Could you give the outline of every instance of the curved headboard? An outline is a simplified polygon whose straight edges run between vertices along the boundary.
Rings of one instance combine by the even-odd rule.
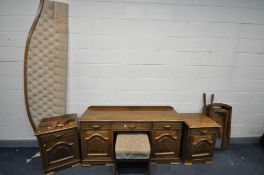
[[[66,112],[66,102],[67,80],[68,41],[68,5],[64,3],[47,0],[40,0],[40,3],[37,14],[30,29],[26,43],[24,58],[24,90],[26,107],[28,116],[33,129],[35,131],[41,119],[65,114]]]

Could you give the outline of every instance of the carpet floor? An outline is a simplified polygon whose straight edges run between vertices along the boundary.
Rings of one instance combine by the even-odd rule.
[[[190,166],[184,166],[182,162],[178,165],[170,165],[164,164],[152,165],[150,171],[152,175],[264,175],[264,147],[259,144],[233,144],[230,149],[223,152],[215,152],[214,155],[215,160],[213,164],[194,164]],[[38,175],[42,174],[42,167],[40,157],[34,158],[29,162],[26,161],[40,150],[37,148],[0,148],[0,175]],[[113,166],[101,166],[83,167],[78,167],[70,168],[60,171],[56,172],[55,175],[114,175],[114,170]],[[126,174],[131,174],[131,172],[126,172]]]

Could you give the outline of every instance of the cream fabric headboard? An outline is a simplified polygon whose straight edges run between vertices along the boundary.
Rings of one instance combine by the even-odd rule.
[[[67,79],[68,35],[68,4],[46,0],[41,0],[38,13],[33,23],[27,39],[24,64],[24,87],[27,112],[33,129],[35,130],[41,119],[54,116],[62,115],[66,113],[66,93],[67,87],[66,83]]]

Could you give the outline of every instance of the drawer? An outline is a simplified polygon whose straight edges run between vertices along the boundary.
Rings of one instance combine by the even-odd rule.
[[[111,127],[110,123],[96,122],[90,122],[88,123],[84,122],[86,123],[81,123],[80,128],[83,129],[98,130],[100,129],[105,130],[110,130],[111,128]]]
[[[118,123],[113,123],[113,129],[124,130],[150,130],[151,128],[151,123],[145,123],[139,122],[141,123],[131,122],[116,122]]]
[[[217,128],[199,128],[197,129],[191,129],[191,135],[201,135],[216,134],[217,132]]]
[[[181,129],[182,128],[182,124],[180,122],[178,123],[168,123],[165,122],[161,123],[153,123],[153,129],[168,129],[166,130],[175,129]]]
[[[51,133],[42,135],[41,135],[36,136],[38,137],[40,142],[45,142],[57,140],[67,137],[74,136],[76,133],[76,128],[75,128],[73,129],[72,129],[61,131]]]

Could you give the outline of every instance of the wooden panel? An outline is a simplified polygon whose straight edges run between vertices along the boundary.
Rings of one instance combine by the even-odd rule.
[[[98,107],[90,107],[83,115],[80,119],[82,150],[83,158],[82,162],[84,166],[88,166],[92,164],[98,164],[113,163],[113,150],[114,140],[113,136],[115,132],[124,131],[126,132],[139,131],[149,132],[151,145],[151,153],[150,162],[155,163],[170,163],[175,164],[179,162],[179,156],[181,139],[182,125],[184,121],[186,129],[185,135],[186,137],[184,146],[184,152],[190,153],[191,149],[190,148],[191,143],[193,143],[193,153],[194,157],[200,156],[202,153],[206,154],[208,149],[202,149],[209,147],[203,143],[207,140],[214,145],[214,140],[210,137],[215,134],[217,130],[212,127],[220,127],[216,122],[200,113],[185,113],[179,114],[174,110],[170,110],[168,111],[163,109],[159,110],[153,107],[145,108],[144,107],[137,109],[137,107],[104,106]],[[213,158],[211,156],[207,156],[206,161]],[[190,141],[190,136],[194,136],[193,142]],[[187,159],[192,161],[192,157]],[[199,160],[194,158],[193,160]]]
[[[152,143],[153,155],[155,156],[159,156],[170,157],[172,156],[177,157],[179,156],[180,140],[181,131],[171,130],[167,131],[159,130],[155,130],[153,132]]]
[[[194,135],[196,136],[191,136],[191,143],[190,141],[191,147],[191,157],[196,159],[203,158],[211,157],[214,149],[214,139],[215,139],[213,135]]]
[[[53,133],[42,135],[39,136],[39,141],[42,143],[44,143],[48,141],[53,141],[57,140],[61,138],[72,136],[72,137],[76,134],[74,130],[70,129],[71,130],[66,130]]]
[[[101,129],[105,130],[104,129],[108,130],[111,129],[111,123],[94,122],[92,123],[82,123],[82,129],[89,129],[96,130]]]
[[[90,106],[88,109],[92,111],[120,111],[118,112],[123,111],[169,111],[174,110],[173,107],[169,106]]]
[[[113,129],[116,130],[150,130],[151,128],[151,123],[143,123],[127,122],[116,122],[114,123],[113,124]]]
[[[209,129],[205,128],[200,128],[202,129],[192,129],[191,132],[192,135],[200,135],[203,134],[201,135],[206,134],[214,134],[218,131],[214,128],[207,128]]]
[[[79,146],[77,134],[77,130],[76,128],[74,129],[70,129],[70,130],[53,133],[44,135],[37,136],[38,138],[39,143],[41,151],[41,156],[44,169],[45,172],[51,172],[55,170],[62,169],[60,168],[70,166],[74,164],[79,164],[80,160],[79,150]]]
[[[157,106],[157,110],[155,106],[143,107],[134,106],[129,107],[123,106],[125,107],[115,106],[100,106],[96,107],[89,107],[81,117],[80,120],[85,122],[90,121],[98,122],[99,121],[103,122],[104,121],[112,121],[116,122],[118,121],[123,122],[127,121],[128,122],[132,122],[136,121],[140,122],[161,121],[182,121],[182,118],[177,117],[177,113],[174,109],[170,109],[172,108],[167,106],[161,107],[163,106]],[[202,114],[198,114],[199,116]]]
[[[112,138],[109,131],[97,131],[81,130],[82,157],[83,159],[90,158],[96,158],[111,156],[111,149],[112,147],[110,145],[112,141]]]
[[[153,129],[181,129],[182,125],[181,123],[167,123],[163,122],[165,123],[153,123]]]
[[[181,154],[184,162],[184,165],[189,165],[193,163],[212,163],[213,161],[213,156],[215,141],[216,136],[218,128],[196,128],[194,129],[190,128],[186,125],[184,126],[183,135],[182,150]]]

